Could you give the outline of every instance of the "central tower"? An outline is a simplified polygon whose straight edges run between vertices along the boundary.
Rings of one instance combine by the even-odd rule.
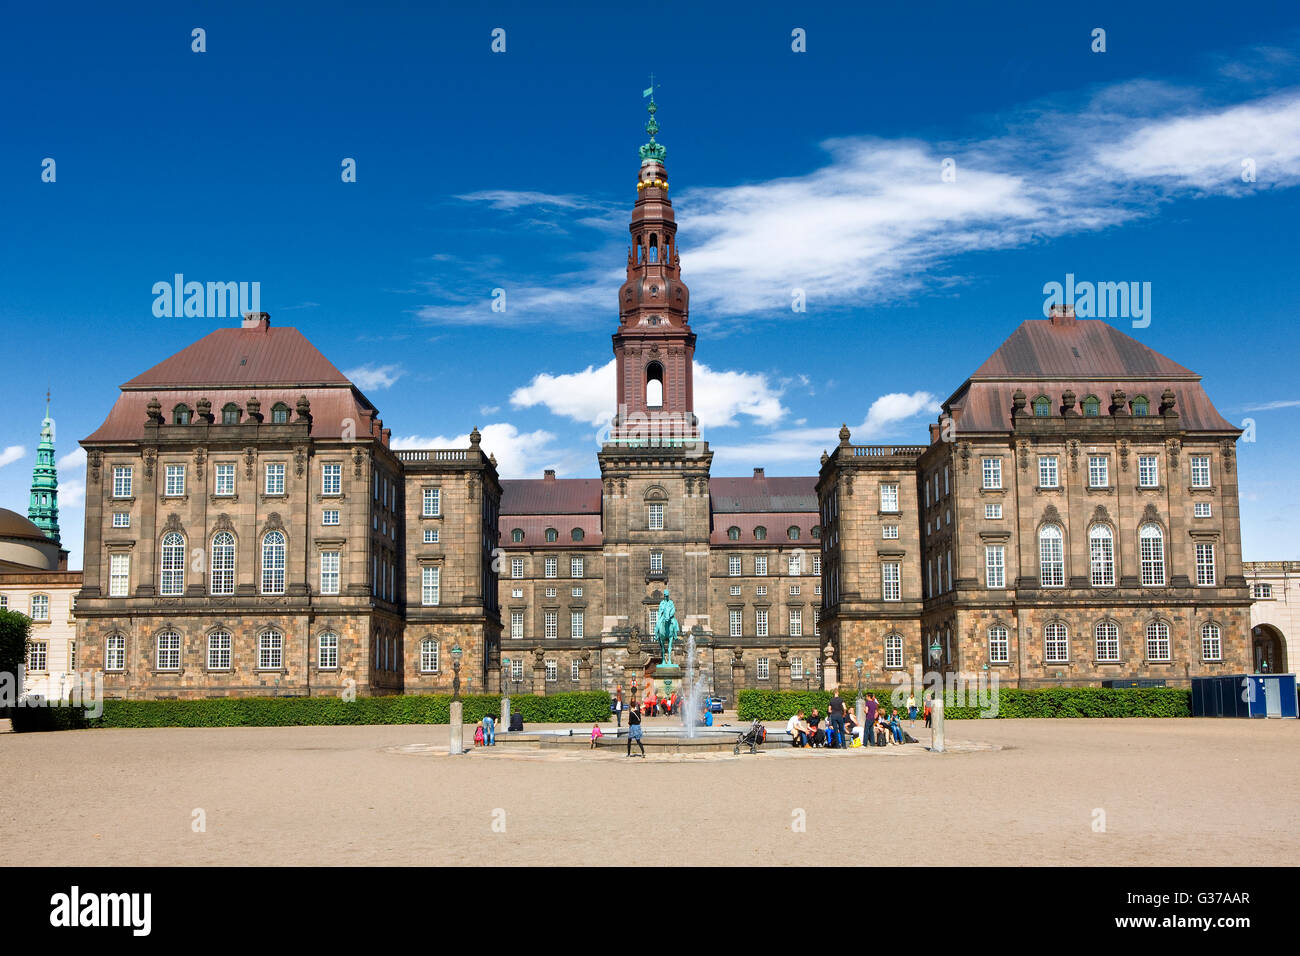
[[[696,339],[688,324],[689,291],[681,278],[676,236],[677,226],[669,197],[664,145],[655,142],[657,108],[651,91],[646,128],[651,139],[640,148],[641,163],[637,183],[637,196],[629,226],[630,235],[626,279],[619,291],[619,327],[612,337],[617,366],[616,400],[612,442],[642,445],[644,440],[658,440],[662,443],[698,439],[698,424],[693,409],[693,357]]]
[[[658,128],[653,89],[647,91],[650,141],[641,147],[636,199],[631,218],[626,280],[619,289],[619,325],[612,339],[617,368],[615,406],[610,437],[599,454],[603,486],[602,511],[606,613],[602,632],[614,641],[627,641],[634,626],[641,638],[639,666],[659,657],[652,639],[655,613],[664,590],[670,588],[685,645],[689,631],[696,626],[709,633],[709,547],[710,525],[709,472],[712,454],[700,436],[693,405],[693,364],[695,337],[688,324],[689,293],[681,278],[674,213],[669,199],[664,146],[655,140]]]

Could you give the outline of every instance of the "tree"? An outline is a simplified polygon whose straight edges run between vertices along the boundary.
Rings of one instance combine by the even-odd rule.
[[[5,711],[7,704],[16,703],[23,689],[19,681],[20,668],[26,665],[31,625],[31,619],[22,613],[6,610],[0,610],[0,681],[8,682],[12,690],[12,701],[0,700],[0,711]]]

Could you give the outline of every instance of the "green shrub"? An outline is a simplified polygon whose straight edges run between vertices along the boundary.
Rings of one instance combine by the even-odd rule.
[[[1087,687],[1020,689],[999,687],[997,718],[1191,717],[1191,690],[1174,688],[1116,689]],[[801,708],[806,712],[815,707],[825,714],[832,695],[829,691],[776,691],[747,689],[739,692],[738,717],[742,720],[786,720]],[[949,719],[971,719],[980,717],[980,707],[952,706],[953,694],[947,693],[945,715]],[[871,691],[888,706],[893,688],[883,689],[864,688],[864,693]],[[845,703],[851,707],[857,691],[845,691]]]
[[[39,732],[59,730],[84,729],[93,725],[84,708],[63,706],[42,706],[36,707],[20,706],[12,709],[12,730],[17,733],[24,732]]]
[[[0,674],[9,675],[6,679],[10,684],[5,690],[13,694],[12,703],[23,691],[17,681],[20,668],[25,666],[31,624],[31,620],[24,614],[6,609],[0,611]],[[0,719],[11,716],[4,701],[0,699]]]
[[[53,729],[81,726],[126,728],[407,724],[448,724],[450,716],[451,695],[406,695],[382,697],[359,697],[350,702],[338,697],[223,698],[184,700],[104,700],[102,717],[76,723],[74,716],[29,717],[35,714],[73,711],[69,708],[26,708],[24,727],[15,722],[15,731]],[[609,696],[606,692],[584,692],[512,697],[512,710],[531,723],[580,723],[609,720]],[[489,713],[500,715],[500,695],[462,696],[464,721],[472,725]]]

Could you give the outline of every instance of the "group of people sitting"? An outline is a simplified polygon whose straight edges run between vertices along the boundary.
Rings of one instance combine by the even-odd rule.
[[[643,716],[670,716],[678,712],[679,700],[676,690],[667,695],[657,696],[654,686],[650,684],[645,695],[642,712]]]
[[[858,746],[885,746],[916,742],[902,727],[903,718],[899,711],[882,706],[873,693],[865,698],[865,718],[860,724],[837,693],[832,698],[826,716],[821,715],[816,707],[808,715],[801,709],[787,721],[786,729],[794,747],[813,747],[844,748]],[[914,698],[909,698],[908,717],[915,722],[916,710]]]

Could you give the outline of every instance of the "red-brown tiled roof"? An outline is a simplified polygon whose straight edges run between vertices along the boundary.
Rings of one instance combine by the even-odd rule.
[[[296,329],[291,327],[220,328],[125,383],[123,389],[141,388],[290,385],[301,387],[309,385],[348,385],[348,379]]]
[[[1076,319],[1055,324],[1049,319],[1024,321],[972,376],[972,380],[1013,377],[1017,378],[1068,379],[1188,378],[1196,377],[1194,373],[1103,321],[1096,319]]]
[[[803,548],[811,550],[820,550],[820,540],[812,537],[812,530],[819,522],[818,513],[798,512],[772,512],[757,514],[715,514],[713,528],[710,534],[711,545],[731,547],[747,546],[773,548]],[[733,526],[739,528],[740,534],[739,539],[733,542],[728,536],[728,529]],[[766,528],[766,540],[755,540],[754,531],[759,526]],[[792,542],[787,535],[790,526],[799,527],[799,538]]]
[[[1112,390],[1124,390],[1128,402],[1142,394],[1148,399],[1151,415],[1157,417],[1162,393],[1166,387],[1175,394],[1175,409],[1179,414],[1181,427],[1189,431],[1237,431],[1237,426],[1225,419],[1214,407],[1201,385],[1197,381],[1174,382],[1156,380],[1145,382],[1129,380],[1049,381],[1026,380],[1018,382],[974,382],[948,402],[948,408],[959,432],[1011,431],[1010,415],[1015,391],[1019,388],[1025,393],[1028,408],[1039,394],[1051,398],[1053,416],[1060,416],[1061,395],[1068,390],[1075,392],[1078,404],[1091,394],[1100,400],[1102,417],[1108,417]]]
[[[816,516],[819,509],[815,488],[818,479],[814,477],[712,477],[709,486],[712,509],[714,513],[739,513],[810,512]]]
[[[502,515],[500,522],[500,543],[506,550],[559,549],[570,550],[587,547],[600,547],[603,543],[600,514],[577,514],[573,515]],[[545,530],[553,527],[557,532],[557,541],[548,543],[545,539]],[[513,532],[516,528],[525,531],[522,543],[513,541]],[[580,528],[583,532],[583,541],[573,541],[572,534],[573,528]]]
[[[596,478],[561,479],[509,479],[501,481],[502,493],[500,513],[504,515],[557,515],[600,514],[603,490],[601,480]],[[506,524],[502,518],[502,528]]]

